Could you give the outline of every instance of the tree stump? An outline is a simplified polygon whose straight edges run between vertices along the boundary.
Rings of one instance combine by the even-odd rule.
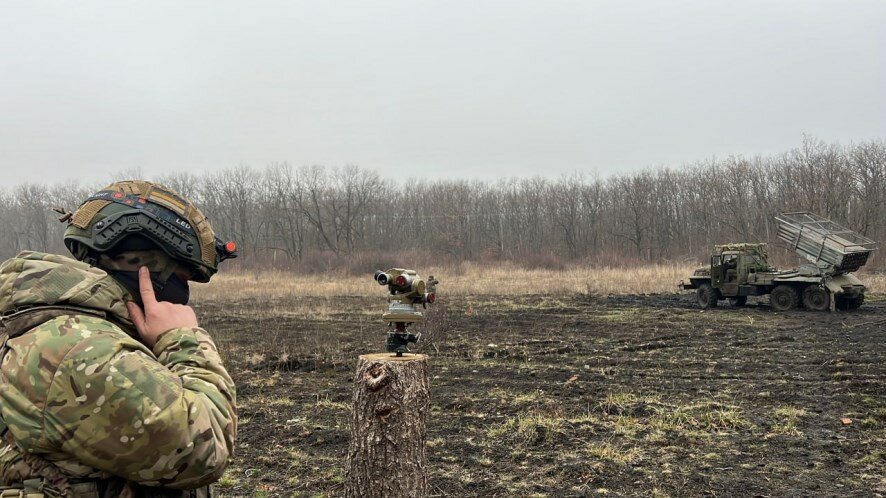
[[[356,371],[350,445],[347,459],[345,492],[347,497],[414,498],[427,496],[426,454],[426,418],[429,407],[428,356],[407,353],[400,358],[391,353],[360,355]]]

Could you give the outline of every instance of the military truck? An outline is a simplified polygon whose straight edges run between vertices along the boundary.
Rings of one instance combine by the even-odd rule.
[[[865,265],[870,255],[876,248],[876,242],[820,216],[807,212],[793,212],[776,215],[778,238],[809,262],[791,270],[779,271],[768,262],[767,245],[763,243],[745,243],[716,245],[709,266],[696,270],[687,282],[681,282],[682,289],[695,289],[698,304],[705,309],[717,306],[720,300],[727,300],[734,306],[745,306],[748,297],[768,295],[772,308],[781,312],[801,307],[811,310],[857,309],[864,301],[865,285],[852,273]]]

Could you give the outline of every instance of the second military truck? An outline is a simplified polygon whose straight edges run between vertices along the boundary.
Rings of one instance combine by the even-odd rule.
[[[778,237],[809,262],[794,269],[780,271],[769,264],[766,244],[756,243],[724,244],[716,246],[709,266],[696,270],[687,282],[681,282],[683,289],[695,289],[699,306],[706,308],[716,307],[719,301],[726,299],[734,306],[744,306],[748,297],[768,295],[772,308],[779,311],[791,310],[800,307],[817,311],[858,308],[864,301],[865,285],[852,273],[866,264],[871,252],[876,249],[876,243],[823,217],[807,212],[793,212],[775,216],[778,223]]]

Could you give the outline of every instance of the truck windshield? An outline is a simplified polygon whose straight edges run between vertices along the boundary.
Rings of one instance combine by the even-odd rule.
[[[769,267],[768,262],[767,262],[759,256],[755,255],[751,257],[751,262],[750,260],[751,265],[760,268],[767,268]]]

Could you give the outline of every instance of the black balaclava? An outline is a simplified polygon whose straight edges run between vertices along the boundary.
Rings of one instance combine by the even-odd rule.
[[[157,281],[161,273],[151,272],[151,279],[154,289],[156,300],[185,305],[189,300],[189,286],[188,282],[177,275],[173,273],[163,285]],[[112,270],[107,270],[107,273],[128,290],[138,302],[141,302],[138,271]]]
[[[131,293],[133,298],[136,302],[141,303],[141,298],[138,274],[138,269],[142,266],[147,266],[150,272],[151,279],[157,300],[183,305],[189,302],[189,285],[187,280],[180,277],[174,272],[179,266],[177,262],[173,260],[154,243],[147,239],[138,235],[133,235],[121,241],[112,252],[99,256],[98,265]]]

